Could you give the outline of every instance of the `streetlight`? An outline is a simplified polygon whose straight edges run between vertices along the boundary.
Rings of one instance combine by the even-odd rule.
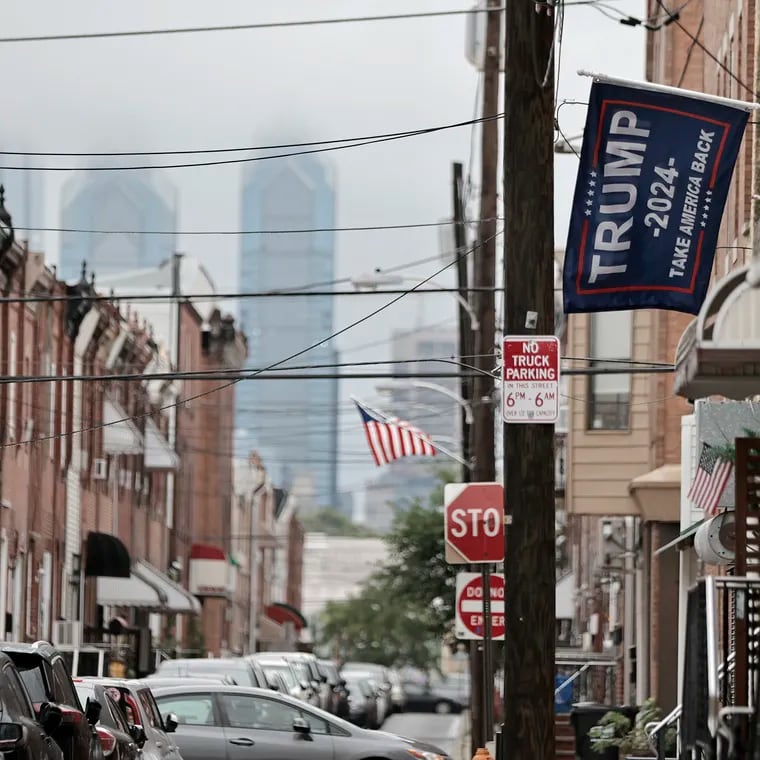
[[[381,286],[386,286],[399,285],[405,282],[417,282],[419,281],[409,277],[402,277],[398,275],[386,274],[379,271],[371,273],[367,273],[351,279],[352,286],[358,290],[377,290]],[[471,324],[471,329],[476,333],[480,328],[480,323],[472,307],[468,301],[458,293],[452,291],[449,295],[453,295],[469,316]],[[444,287],[440,284],[433,280],[427,280],[428,283],[438,287]],[[424,289],[417,288],[417,292],[426,292]]]
[[[0,255],[4,255],[9,250],[13,243],[15,237],[11,217],[5,206],[4,198],[5,194],[4,186],[0,184]]]
[[[397,390],[407,390],[416,388],[429,390],[440,393],[450,398],[462,407],[465,412],[465,423],[471,425],[473,421],[471,404],[456,393],[445,386],[421,380],[396,380],[389,381],[376,385],[376,389],[379,393],[390,392]]]

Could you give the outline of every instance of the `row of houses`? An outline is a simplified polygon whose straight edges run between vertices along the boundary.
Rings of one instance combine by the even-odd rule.
[[[214,283],[195,259],[178,255],[158,267],[114,276],[99,282],[83,268],[78,282],[62,282],[40,254],[12,241],[10,215],[0,203],[3,231],[0,253],[0,561],[0,638],[19,640],[49,639],[72,652],[122,646],[135,673],[150,671],[157,651],[217,655],[288,643],[304,623],[300,613],[302,532],[297,516],[297,497],[273,484],[257,455],[236,461],[233,455],[235,383],[223,380],[223,373],[245,366],[247,346],[232,317],[221,312],[214,301]]]
[[[687,746],[712,751],[719,732],[718,711],[752,704],[758,628],[747,596],[755,586],[741,576],[754,572],[757,497],[751,445],[737,460],[736,488],[732,482],[718,505],[727,512],[714,517],[697,509],[688,497],[703,445],[724,446],[760,430],[760,295],[757,272],[760,133],[754,123],[746,131],[723,220],[710,291],[699,316],[650,310],[569,316],[566,326],[565,353],[571,356],[593,357],[592,367],[618,362],[675,364],[673,371],[569,377],[564,500],[569,565],[572,570],[572,588],[563,587],[562,600],[573,631],[566,641],[611,671],[613,688],[603,696],[618,703],[640,704],[652,696],[673,724],[682,711],[687,725],[709,727],[712,734],[699,740],[686,730]],[[757,73],[756,36],[758,7],[750,0],[696,0],[681,5],[674,21],[657,0],[647,2],[648,34],[646,62],[648,81],[741,100],[756,100]],[[701,612],[688,611],[699,588],[702,602]],[[705,586],[722,589],[711,605]],[[743,682],[744,698],[734,687]],[[740,577],[732,584],[719,578]]]

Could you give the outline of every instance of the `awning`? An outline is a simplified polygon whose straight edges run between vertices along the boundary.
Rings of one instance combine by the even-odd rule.
[[[149,418],[145,418],[145,436],[144,440],[145,448],[144,463],[147,470],[178,470],[180,463],[178,455],[168,442],[154,422]]]
[[[694,540],[694,536],[699,528],[706,520],[701,520],[682,531],[675,539],[657,549],[654,553],[655,556],[660,554],[672,548],[675,548],[681,550],[693,545]]]
[[[201,610],[200,603],[193,595],[156,568],[143,560],[138,560],[133,567],[134,574],[164,594],[166,598],[165,611],[200,614]]]
[[[89,532],[86,539],[85,560],[85,576],[90,577],[109,577],[122,579],[130,577],[131,560],[128,551],[122,542],[116,537],[109,534],[94,532]]]
[[[634,478],[629,484],[628,489],[638,506],[643,520],[655,522],[679,522],[680,515],[681,464],[668,464],[657,468],[643,475]]]
[[[143,450],[143,436],[123,407],[113,399],[106,397],[103,403],[103,449],[106,454],[140,454]]]
[[[137,560],[133,566],[131,575],[127,579],[99,578],[97,585],[97,601],[99,605],[136,607],[149,611],[199,614],[201,609],[198,600],[191,594],[144,560]]]
[[[286,623],[292,623],[296,631],[299,631],[308,626],[306,620],[298,609],[288,604],[279,602],[269,605],[265,610],[267,617],[282,625]]]
[[[166,597],[156,588],[147,583],[136,575],[132,574],[127,579],[97,578],[97,604],[105,606],[126,607],[136,607],[157,612],[164,611],[166,607]]]

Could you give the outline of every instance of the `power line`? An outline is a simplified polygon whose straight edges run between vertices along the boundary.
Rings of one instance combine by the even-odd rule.
[[[375,225],[364,225],[337,227],[289,229],[214,230],[156,230],[134,229],[109,229],[54,227],[25,226],[13,227],[14,231],[45,232],[73,234],[110,235],[201,236],[234,236],[279,235],[337,232],[356,232],[398,230],[432,228],[453,225],[452,220],[444,220],[433,222]],[[467,223],[474,225],[483,222],[503,221],[503,217],[495,217],[490,219],[472,220]]]
[[[339,145],[329,145],[325,147],[259,156],[179,163],[147,164],[112,166],[1,166],[1,170],[26,171],[81,172],[125,171],[186,168],[241,164],[323,153],[388,142],[445,131],[470,125],[474,123],[503,119],[503,113],[487,117],[425,128],[378,138],[358,141]]]
[[[143,301],[172,303],[176,302],[209,301],[236,299],[277,298],[370,296],[408,294],[405,289],[364,290],[352,289],[350,290],[297,290],[247,291],[209,294],[199,293],[190,294],[152,293],[125,294],[71,295],[56,294],[0,297],[0,303],[47,303],[79,301],[90,302],[126,302]],[[460,292],[455,287],[435,287],[415,290],[414,294],[439,294]],[[466,290],[473,292],[482,292],[489,289],[471,287]]]
[[[6,37],[0,38],[0,43],[5,44],[12,43],[62,41],[101,39],[199,33],[240,31],[329,25],[430,18],[467,15],[483,13],[486,9],[473,8],[465,9],[417,12],[402,14],[389,14],[302,20],[263,22],[248,24],[222,25],[216,26],[176,27],[159,29],[115,31],[109,32],[94,32]],[[494,9],[503,11],[504,7]]]

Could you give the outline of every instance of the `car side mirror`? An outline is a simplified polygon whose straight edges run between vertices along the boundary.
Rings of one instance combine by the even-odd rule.
[[[26,737],[24,728],[21,724],[15,723],[0,723],[0,753],[12,752],[23,747],[26,742]]]
[[[129,725],[129,731],[130,735],[140,749],[143,747],[147,740],[147,737],[143,727],[140,725]]]
[[[301,717],[298,717],[293,719],[292,727],[294,732],[305,735],[309,735],[311,731],[309,722],[305,719]]]
[[[102,704],[97,700],[88,698],[85,709],[85,716],[87,721],[90,726],[95,726],[99,721],[102,710]]]
[[[38,720],[45,732],[49,735],[53,734],[59,727],[62,722],[62,713],[59,707],[47,702],[43,702],[40,706],[38,713]]]
[[[179,724],[179,721],[175,713],[169,713],[164,716],[164,725],[166,733],[171,733],[176,732],[177,728]]]

